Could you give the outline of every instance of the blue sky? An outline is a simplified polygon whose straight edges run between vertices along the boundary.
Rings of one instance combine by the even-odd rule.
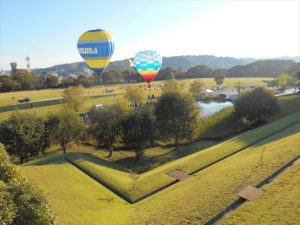
[[[76,44],[79,36],[87,30],[101,28],[109,31],[113,36],[115,43],[115,52],[112,60],[116,60],[133,57],[137,51],[145,49],[155,49],[164,56],[194,54],[198,55],[211,54],[219,56],[248,57],[274,57],[287,55],[291,56],[300,55],[300,0],[281,0],[251,1],[225,0],[221,1],[197,0],[190,1],[178,0],[154,0],[148,1],[144,0],[112,0],[108,1],[90,0],[45,0],[41,1],[35,0],[0,0],[0,69],[9,69],[9,62],[16,61],[20,68],[25,67],[25,56],[30,55],[32,68],[52,66],[56,64],[82,61],[76,49]]]

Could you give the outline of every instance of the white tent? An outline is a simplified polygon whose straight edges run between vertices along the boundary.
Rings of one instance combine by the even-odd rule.
[[[205,88],[204,93],[206,96],[212,94],[214,91],[210,89],[206,89]]]

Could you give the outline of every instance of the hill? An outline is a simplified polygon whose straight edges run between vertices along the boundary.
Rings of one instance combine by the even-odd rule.
[[[196,56],[190,55],[182,56],[163,57],[163,61],[162,68],[167,68],[169,67],[179,69],[183,71],[187,71],[200,65],[204,65],[210,69],[214,70],[217,69],[226,69],[228,77],[273,77],[278,75],[281,73],[286,73],[293,74],[300,70],[300,62],[297,63],[297,57],[284,57],[281,59],[276,59],[262,60],[250,58],[217,57],[212,55],[200,55]],[[78,74],[84,72],[88,66],[83,62],[74,62],[76,63],[62,64],[53,66],[48,68],[35,69],[31,70],[36,74],[56,72],[61,76],[67,76],[70,74]],[[108,68],[112,69],[129,70],[130,65],[128,59],[123,59],[125,60],[114,61],[109,64]]]
[[[227,76],[232,77],[275,77],[279,75],[281,73],[286,73],[293,74],[298,71],[300,70],[300,63],[296,63],[295,61],[291,60],[260,60],[262,61],[258,61],[245,65],[239,65],[227,70]]]
[[[224,69],[228,69],[234,66],[239,65],[244,65],[252,62],[256,60],[249,58],[241,59],[230,57],[219,57],[211,55],[187,55],[185,56],[181,56],[163,57],[163,63],[162,68],[171,67],[180,69],[185,71],[192,67],[203,64],[208,66],[213,69],[217,69],[221,68]],[[58,74],[62,76],[66,75],[70,73],[78,73],[83,72],[86,68],[86,64],[83,62],[77,62],[73,63],[57,65],[48,68],[34,69],[32,71],[37,74],[41,74],[43,72],[54,72],[52,71],[58,72]],[[108,69],[114,69],[129,70],[129,63],[128,59],[123,59],[125,60],[114,61],[109,64]]]

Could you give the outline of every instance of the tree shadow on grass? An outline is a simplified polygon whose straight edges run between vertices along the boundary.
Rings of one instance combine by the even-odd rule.
[[[122,167],[122,166],[110,161],[108,161],[99,157],[95,156],[89,153],[69,153],[66,157],[67,159],[71,161],[82,160],[88,161],[100,166],[109,167],[107,168],[118,170],[118,171],[129,172],[126,168]]]
[[[137,162],[135,157],[134,156],[130,157],[126,157],[115,161],[117,163],[129,169],[131,169],[140,174],[146,172],[164,164],[171,161],[179,159],[186,156],[205,149],[214,145],[217,142],[207,141],[199,141],[201,142],[196,142],[191,144],[185,145],[181,145],[177,147],[172,147],[174,148],[170,151],[166,153],[157,156],[147,157],[143,157],[140,162]]]
[[[25,166],[39,166],[53,164],[62,164],[67,163],[64,159],[64,155],[63,153],[60,153],[53,155],[46,158],[31,162],[30,162],[22,165]]]

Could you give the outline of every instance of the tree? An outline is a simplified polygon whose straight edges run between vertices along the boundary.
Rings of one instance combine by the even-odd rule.
[[[109,151],[109,157],[111,157],[113,150],[113,146],[116,140],[121,134],[121,121],[125,118],[129,111],[128,104],[124,101],[120,101],[112,105],[99,108],[91,110],[90,115],[92,121],[91,132],[92,134],[99,143],[103,142]]]
[[[143,150],[147,145],[148,143],[152,142],[155,136],[156,132],[155,121],[155,117],[151,109],[146,107],[133,111],[122,123],[123,131],[123,142],[128,146],[135,150],[137,162],[143,155]]]
[[[71,77],[66,77],[68,78],[63,79],[60,86],[62,87],[66,87],[75,86],[77,85],[77,82],[75,78]]]
[[[121,70],[117,70],[115,69],[113,70],[108,70],[104,71],[104,72],[101,77],[104,84],[121,83],[121,81],[123,74]]]
[[[241,92],[241,88],[242,90],[243,86],[241,82],[237,82],[235,85],[235,87],[237,90],[238,94],[242,93]]]
[[[87,95],[86,97],[85,95],[85,91],[83,87],[81,86],[75,86],[73,87],[69,87],[65,89],[63,93],[64,101],[68,107],[78,113],[81,107],[88,99]]]
[[[223,74],[219,74],[215,76],[214,79],[216,83],[216,85],[222,85],[225,79],[225,75]]]
[[[247,91],[241,94],[234,104],[235,110],[235,114],[238,119],[245,119],[251,124],[255,124],[261,122],[263,122],[270,117],[278,113],[279,109],[279,105],[276,98],[273,93],[273,92],[265,88],[260,87],[251,91]]]
[[[6,75],[2,75],[1,77],[0,75],[0,91],[2,92],[6,92],[14,90],[20,89],[21,85],[11,77]]]
[[[202,92],[204,87],[204,83],[199,80],[194,81],[192,84],[191,82],[190,88],[189,90],[191,94],[195,97],[199,97],[200,96]]]
[[[160,69],[158,73],[156,78],[154,79],[159,80],[166,80],[175,79],[176,77],[180,77],[183,73],[180,69],[172,68],[173,67],[169,67],[161,69]]]
[[[22,176],[17,166],[13,165],[10,160],[2,145],[0,143],[0,224],[28,225],[55,225],[55,218],[52,213],[49,209],[49,205],[44,195],[37,188],[26,181]]]
[[[200,113],[198,108],[196,106],[193,97],[188,93],[166,93],[161,96],[155,106],[155,113],[159,130],[163,138],[174,138],[177,147],[179,139],[184,138],[191,140],[199,120]]]
[[[45,122],[43,118],[39,117],[34,114],[14,112],[10,118],[2,123],[0,127],[0,140],[5,146],[9,154],[19,157],[21,165],[29,156],[37,156],[40,152],[44,152],[50,147],[51,143],[49,140],[49,136],[45,130]]]
[[[27,89],[31,89],[35,86],[35,82],[36,80],[34,76],[29,72],[21,70],[16,71],[18,72],[11,74],[12,78],[20,84],[21,89],[25,90]]]
[[[180,83],[175,79],[171,79],[173,80],[169,80],[165,82],[164,81],[164,86],[162,92],[163,94],[172,93],[178,93],[182,91],[183,91],[184,87],[184,84],[182,82]]]
[[[57,125],[54,136],[57,142],[61,147],[64,153],[66,153],[67,149],[71,146],[73,142],[79,143],[83,141],[85,137],[85,125],[83,121],[75,111],[69,108],[64,107],[57,115],[59,123]]]
[[[9,191],[9,186],[4,183],[4,182],[0,180],[0,224],[12,224],[13,220],[16,215],[16,206],[13,201],[13,197],[11,193]]]
[[[125,98],[132,104],[134,104],[138,103],[139,105],[145,103],[146,101],[147,91],[141,86],[133,85],[131,85],[127,87],[126,88]]]
[[[47,86],[47,87],[52,88],[58,87],[59,83],[59,77],[52,74],[50,74],[46,76],[46,78],[45,82]]]
[[[81,76],[78,78],[78,83],[84,87],[87,87],[85,88],[93,86],[93,81],[94,83],[93,77]]]
[[[295,75],[295,77],[298,81],[299,89],[299,93],[300,91],[300,69]]]
[[[189,69],[186,73],[186,77],[197,78],[202,78],[211,77],[213,73],[213,72],[208,66],[204,65],[198,65],[200,66],[193,67]]]
[[[300,82],[300,69],[295,75],[295,76]]]
[[[282,73],[278,76],[277,81],[277,82],[282,92],[287,89],[289,80],[289,75],[285,73]]]

